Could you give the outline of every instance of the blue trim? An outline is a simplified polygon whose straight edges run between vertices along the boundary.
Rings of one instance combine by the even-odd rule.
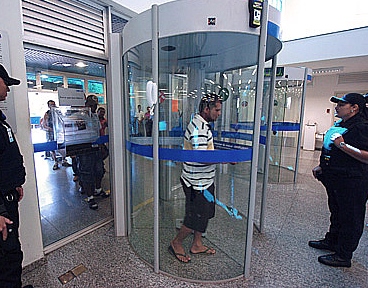
[[[272,125],[272,131],[299,131],[300,129],[300,123],[286,122],[273,122]],[[231,128],[236,130],[253,130],[253,122],[238,122],[240,123],[235,123],[230,125]],[[262,125],[261,127],[261,131],[266,131],[267,129],[267,125]]]
[[[159,160],[168,160],[180,162],[193,162],[216,163],[242,162],[251,160],[252,152],[251,148],[231,150],[185,150],[181,149],[159,148]],[[128,151],[132,153],[151,158],[153,157],[153,147],[150,145],[142,145],[126,141],[126,146]]]
[[[279,26],[276,24],[272,22],[268,21],[267,30],[267,34],[274,37],[278,39],[280,39],[280,26]]]
[[[33,144],[34,150],[34,152],[51,151],[57,150],[57,142],[55,141],[49,141],[51,142],[37,143]]]
[[[105,136],[101,136],[92,144],[101,144],[108,143],[109,141],[109,135],[103,135]]]
[[[62,146],[66,147],[63,145],[58,145],[56,141],[51,141],[49,142],[37,143],[33,144],[34,149],[34,153],[35,152],[52,151],[60,149]],[[91,144],[101,144],[108,143],[109,141],[109,135],[103,135],[105,136],[101,136],[96,140],[97,141]]]
[[[227,131],[223,131],[221,132],[221,136],[222,138],[239,139],[243,140],[252,141],[253,139],[253,134],[247,133],[237,132]],[[260,144],[266,145],[266,137],[261,135],[260,136]],[[216,133],[213,133],[214,137],[217,137],[218,132],[214,132]]]

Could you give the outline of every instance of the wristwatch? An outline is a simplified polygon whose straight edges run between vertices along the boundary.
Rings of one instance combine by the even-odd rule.
[[[340,148],[344,147],[346,144],[345,142],[340,142],[339,145]]]

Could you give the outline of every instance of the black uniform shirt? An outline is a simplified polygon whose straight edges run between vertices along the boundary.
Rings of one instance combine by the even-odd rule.
[[[23,165],[23,157],[20,152],[19,148],[13,133],[9,125],[5,120],[5,116],[0,109],[0,192],[4,193],[9,191],[24,184],[25,180],[25,169]]]
[[[320,166],[325,170],[330,170],[339,173],[344,174],[348,177],[355,177],[368,176],[368,165],[361,162],[350,156],[334,145],[332,145],[330,150],[323,149],[320,159]],[[342,121],[338,124],[340,127],[347,128],[347,131],[343,134],[344,142],[358,149],[368,151],[368,121],[360,114],[358,114],[344,122]]]

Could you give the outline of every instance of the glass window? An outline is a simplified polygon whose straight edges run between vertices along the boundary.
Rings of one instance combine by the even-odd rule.
[[[270,3],[269,4],[274,7],[281,12],[282,12],[283,6],[283,0],[272,0],[268,2]]]
[[[63,76],[58,76],[46,74],[41,74],[40,77],[41,81],[42,89],[56,91],[58,87],[63,87]]]
[[[88,80],[88,90],[89,94],[97,94],[104,95],[104,85],[102,81],[90,80]]]
[[[81,89],[85,90],[84,89],[84,81],[83,79],[75,78],[68,78],[68,88]]]
[[[32,139],[36,151],[34,154],[39,208],[40,212],[43,245],[46,247],[102,221],[109,221],[112,216],[110,197],[98,197],[97,201],[99,206],[97,211],[90,209],[85,199],[85,194],[78,193],[79,183],[70,164],[75,163],[75,157],[69,157],[69,147],[80,144],[60,143],[60,139],[68,139],[75,136],[87,144],[91,141],[83,137],[90,133],[84,127],[89,123],[83,123],[78,115],[73,115],[75,121],[66,123],[61,128],[65,129],[64,138],[50,130],[57,126],[53,123],[61,123],[54,120],[61,115],[51,113],[55,118],[48,116],[44,118],[46,112],[50,109],[47,104],[49,100],[55,101],[56,106],[59,106],[59,97],[57,88],[67,86],[73,89],[87,91],[87,80],[94,80],[95,85],[90,85],[89,89],[95,92],[98,97],[102,97],[106,105],[105,84],[105,64],[98,62],[93,62],[75,57],[39,50],[25,48],[25,56],[27,73],[29,108],[32,127]],[[101,187],[106,193],[110,193],[110,174],[106,172],[102,180]],[[100,130],[95,126],[92,132],[98,135]],[[59,162],[57,171],[54,171],[55,161]],[[52,125],[45,128],[44,121]],[[72,128],[76,126],[80,127],[77,132]],[[48,141],[52,137],[58,142]],[[105,165],[108,166],[109,157],[105,161]]]
[[[94,94],[97,96],[99,105],[100,104],[104,104],[106,103],[105,101],[104,84],[102,81],[92,80],[88,80],[88,94]]]
[[[27,84],[28,88],[33,89],[31,88],[35,88],[36,84],[36,77],[35,73],[31,72],[27,72],[26,74],[27,80]]]

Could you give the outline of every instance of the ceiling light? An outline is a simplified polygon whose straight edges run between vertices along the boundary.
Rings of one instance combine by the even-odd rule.
[[[80,68],[83,68],[89,66],[83,62],[79,62],[74,65]]]
[[[314,69],[312,70],[312,74],[315,75],[327,74],[343,72],[343,68],[345,67],[328,67],[324,68],[320,68]]]

